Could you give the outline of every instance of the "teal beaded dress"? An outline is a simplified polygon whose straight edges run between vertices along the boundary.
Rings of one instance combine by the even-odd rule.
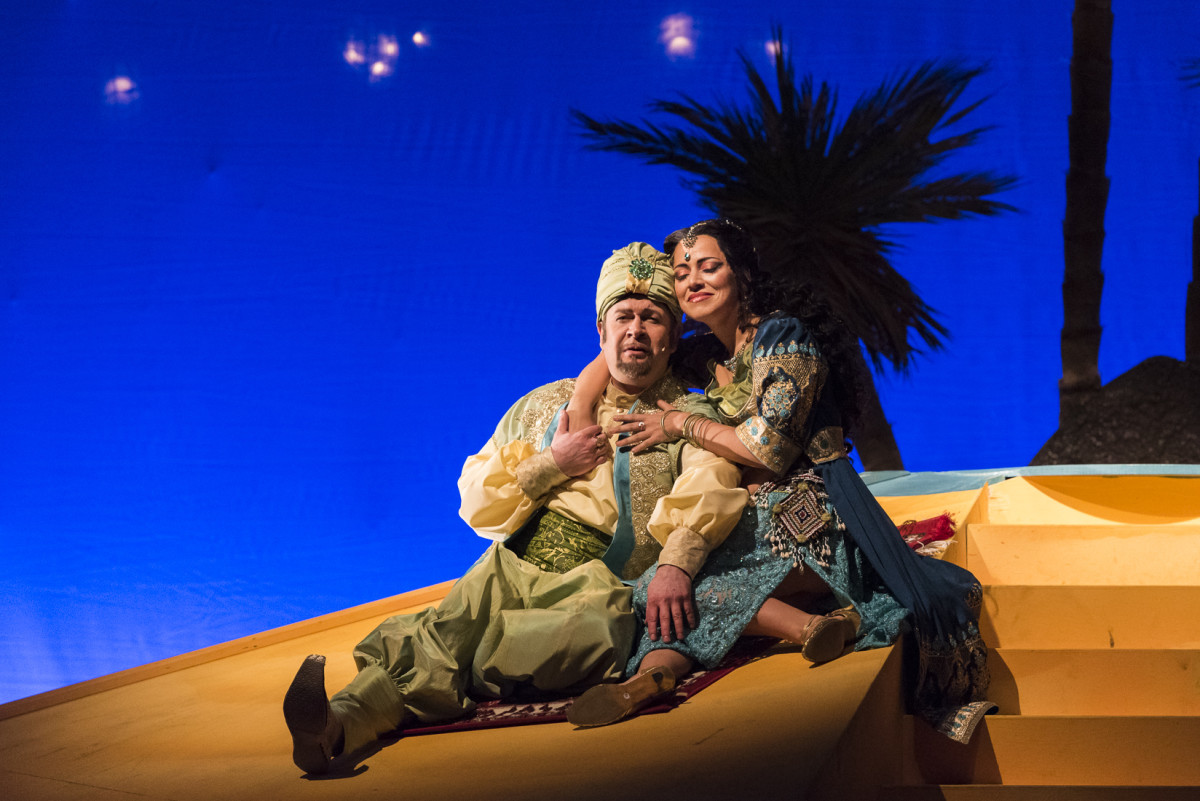
[[[823,612],[852,605],[862,619],[855,649],[885,646],[910,632],[915,641],[910,705],[945,735],[965,743],[981,716],[995,707],[985,700],[988,681],[986,650],[977,627],[981,590],[973,575],[958,566],[912,553],[846,457],[839,413],[824,383],[829,370],[814,339],[794,317],[774,314],[760,321],[752,347],[745,349],[735,365],[733,382],[721,387],[711,382],[705,393],[750,452],[775,473],[775,479],[762,485],[752,496],[738,525],[722,545],[713,551],[692,584],[700,624],[683,639],[667,644],[650,640],[643,626],[625,672],[631,675],[650,650],[670,647],[709,669],[724,657],[755,613],[792,568],[814,571],[833,591]],[[648,585],[658,566],[652,567],[638,580],[633,605],[644,623]]]

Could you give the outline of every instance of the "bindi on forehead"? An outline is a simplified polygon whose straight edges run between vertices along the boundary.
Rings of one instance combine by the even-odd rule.
[[[713,237],[706,235],[701,235],[689,241],[686,239],[680,242],[675,248],[672,255],[676,266],[686,266],[690,263],[695,263],[698,259],[723,258],[720,243]]]

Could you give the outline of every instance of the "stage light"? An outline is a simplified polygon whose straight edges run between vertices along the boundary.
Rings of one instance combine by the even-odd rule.
[[[428,35],[422,31],[418,31],[413,34],[412,39],[413,44],[418,47],[427,47],[430,43]]]
[[[667,54],[674,56],[690,56],[694,54],[695,48],[694,42],[686,37],[678,36],[667,43]]]
[[[139,98],[139,94],[136,83],[130,77],[122,75],[115,77],[107,82],[105,86],[105,93],[108,104],[128,104]]]
[[[347,44],[343,54],[344,59],[348,64],[355,65],[360,65],[365,63],[366,59],[364,51],[364,47],[362,43],[351,39]]]
[[[782,53],[781,49],[775,40],[770,40],[765,43],[764,48],[767,56],[773,61]]]
[[[673,14],[664,18],[660,25],[660,32],[659,42],[665,45],[666,53],[672,58],[693,56],[696,48],[696,34],[694,20],[691,16],[684,14]]]
[[[400,46],[397,38],[390,34],[371,35],[363,39],[352,37],[348,39],[342,55],[346,63],[358,70],[365,69],[369,82],[377,82],[392,75],[400,55]]]

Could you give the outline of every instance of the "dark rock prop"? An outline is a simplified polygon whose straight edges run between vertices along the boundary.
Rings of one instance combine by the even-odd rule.
[[[1056,432],[1031,461],[1032,465],[1089,464],[1200,464],[1200,366],[1165,356],[1154,356],[1140,363],[1104,386],[1087,402],[1077,422]]]

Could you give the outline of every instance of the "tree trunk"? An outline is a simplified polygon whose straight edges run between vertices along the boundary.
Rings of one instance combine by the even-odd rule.
[[[1064,321],[1061,336],[1063,375],[1060,381],[1060,429],[1073,421],[1076,412],[1101,386],[1098,362],[1101,334],[1100,311],[1103,282],[1102,253],[1105,234],[1104,220],[1109,184],[1105,168],[1110,119],[1112,14],[1110,0],[1076,0],[1073,16],[1073,52],[1070,66],[1072,103],[1068,124],[1069,166],[1066,182],[1066,207],[1063,223],[1065,268],[1063,285]]]
[[[862,406],[860,416],[853,441],[865,470],[904,470],[904,465],[890,425],[884,414],[870,368],[860,349],[855,349],[857,356],[856,370],[860,373],[863,392],[860,402]]]
[[[1192,280],[1188,283],[1185,313],[1185,361],[1194,364],[1200,363],[1200,213],[1193,219],[1193,273]]]

